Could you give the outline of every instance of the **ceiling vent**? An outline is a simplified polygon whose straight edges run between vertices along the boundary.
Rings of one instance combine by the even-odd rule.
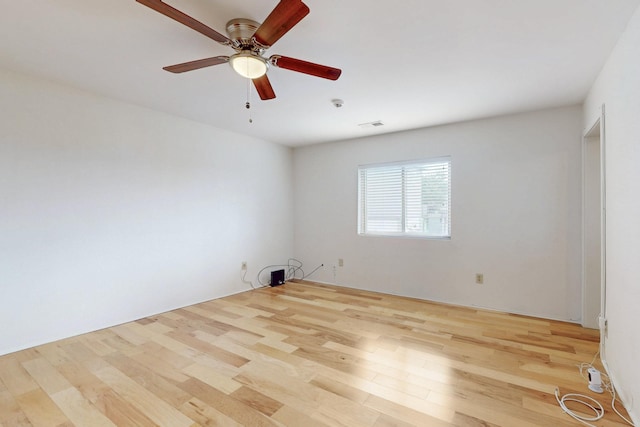
[[[357,125],[362,128],[370,128],[379,127],[385,125],[379,120],[371,122],[358,124],[360,125]]]

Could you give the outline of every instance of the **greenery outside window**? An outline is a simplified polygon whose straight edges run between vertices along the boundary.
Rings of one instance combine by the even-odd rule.
[[[362,235],[375,235],[408,236],[435,238],[451,238],[451,161],[449,157],[421,161],[417,161],[360,166],[358,170],[358,233]]]

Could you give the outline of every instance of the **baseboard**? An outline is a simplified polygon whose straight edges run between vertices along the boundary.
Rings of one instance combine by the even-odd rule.
[[[312,282],[327,285],[341,287],[349,289],[353,289],[362,290],[375,293],[404,297],[447,305],[461,307],[478,309],[488,311],[511,314],[520,316],[531,317],[539,319],[563,322],[575,324],[580,324],[580,321],[568,319],[557,318],[526,312],[514,311],[492,307],[487,307],[479,305],[469,305],[436,299],[430,299],[426,298],[400,294],[396,294],[389,292],[385,292],[373,290],[366,288],[355,288],[352,286],[316,280],[308,280],[304,279],[301,281]]]

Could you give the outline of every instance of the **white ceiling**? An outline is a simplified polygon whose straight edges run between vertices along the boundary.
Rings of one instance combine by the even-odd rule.
[[[181,74],[170,74],[161,67],[207,57],[230,54],[234,51],[132,0],[0,0],[0,68],[31,74],[115,98],[281,144],[296,146],[441,124],[502,114],[581,103],[640,0],[404,0],[394,1],[350,0],[304,0],[312,12],[266,52],[267,56],[275,53],[341,68],[342,76],[335,82],[272,67],[268,74],[278,98],[264,102],[252,91],[252,124],[245,106],[248,84],[225,64]],[[276,5],[277,0],[165,0],[169,4],[224,34],[226,21],[243,16],[261,22]],[[357,124],[381,120],[385,126],[364,129]],[[344,106],[337,110],[330,101],[334,98],[344,98]]]

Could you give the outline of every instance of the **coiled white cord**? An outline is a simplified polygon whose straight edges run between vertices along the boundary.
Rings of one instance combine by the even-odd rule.
[[[588,396],[574,393],[567,394],[561,397],[558,388],[555,389],[555,397],[563,411],[576,420],[590,427],[597,427],[587,421],[599,421],[604,415],[604,409],[600,403],[594,399]],[[620,413],[616,407],[616,392],[611,381],[606,373],[601,372],[604,388],[612,394],[612,408],[617,415],[630,425],[634,426],[633,422],[629,420]],[[566,406],[565,402],[575,402],[581,404],[593,411],[595,415],[591,417],[580,415]],[[581,363],[578,367],[583,378],[588,381],[588,378],[584,375],[584,371],[592,367],[599,353],[598,351],[590,363]]]
[[[555,391],[555,396],[559,404],[563,411],[576,420],[590,427],[597,427],[587,421],[599,421],[604,415],[604,409],[600,403],[594,399],[588,396],[574,393],[565,394],[564,396],[560,397],[558,387]],[[596,414],[592,417],[581,415],[568,408],[565,402],[574,402],[579,403],[592,410]]]
[[[605,372],[601,372],[600,374],[603,380],[602,385],[607,391],[609,391],[612,397],[611,405],[614,412],[627,423],[633,427],[635,426],[634,423],[621,414],[616,407],[616,393],[615,388],[612,383],[609,377]],[[593,364],[599,353],[598,351],[591,362],[592,363],[582,363],[578,366],[580,370],[580,374],[584,379],[588,381],[590,379],[584,375],[584,371],[590,368],[594,368]]]

